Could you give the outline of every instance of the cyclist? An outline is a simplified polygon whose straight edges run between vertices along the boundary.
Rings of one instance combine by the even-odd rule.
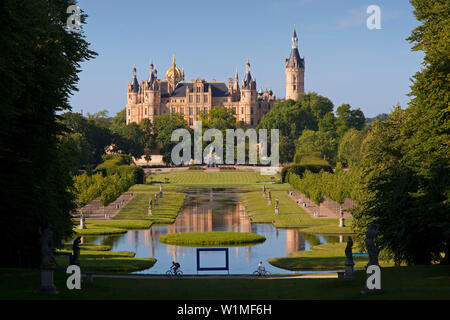
[[[258,269],[257,270],[260,275],[265,271],[265,269],[262,263],[262,261],[260,261],[258,265]]]
[[[169,268],[173,270],[174,274],[177,274],[177,270],[180,268],[180,264],[178,262],[172,261],[172,266]]]

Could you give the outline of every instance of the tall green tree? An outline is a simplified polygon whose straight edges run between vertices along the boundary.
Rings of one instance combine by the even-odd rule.
[[[188,125],[183,116],[183,115],[177,113],[175,114],[164,114],[159,116],[154,119],[153,123],[154,133],[156,137],[155,140],[159,145],[160,151],[163,157],[163,161],[167,164],[171,164],[171,154],[173,147],[178,143],[171,141],[171,136],[173,131],[180,128],[184,128],[188,129]]]
[[[3,122],[0,128],[0,185],[2,204],[0,223],[4,228],[0,234],[0,241],[3,245],[1,266],[28,267],[37,267],[40,263],[39,230],[51,223],[54,234],[54,243],[58,244],[72,233],[71,213],[75,206],[73,196],[70,191],[72,180],[70,173],[72,165],[72,157],[58,137],[65,132],[65,128],[57,119],[57,113],[70,109],[69,102],[70,93],[77,90],[76,85],[81,62],[94,58],[95,53],[89,49],[83,32],[67,30],[66,23],[68,16],[65,9],[75,1],[36,0],[22,1],[4,0],[0,12],[2,31],[0,35],[0,57],[2,73],[0,80],[0,116]],[[84,23],[86,16],[80,21]]]

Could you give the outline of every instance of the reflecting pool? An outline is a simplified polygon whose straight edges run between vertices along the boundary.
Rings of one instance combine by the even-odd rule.
[[[270,224],[251,224],[240,199],[241,190],[229,188],[190,188],[180,191],[187,194],[180,212],[174,224],[170,225],[153,225],[149,230],[130,230],[126,234],[90,237],[84,237],[84,242],[112,245],[112,251],[132,251],[136,253],[135,257],[153,257],[158,260],[153,267],[136,273],[153,274],[165,274],[171,265],[173,261],[178,261],[184,274],[197,274],[197,264],[196,247],[170,245],[159,242],[159,237],[164,234],[183,232],[198,232],[219,231],[250,232],[260,234],[266,237],[266,241],[260,244],[245,246],[229,246],[229,274],[248,274],[257,269],[258,264],[261,260],[265,268],[273,274],[290,273],[290,271],[277,268],[268,264],[267,259],[273,257],[287,256],[294,251],[310,250],[311,246],[331,242],[344,242],[347,238],[340,236],[331,236],[313,235],[300,232],[299,229],[279,229]],[[215,267],[226,264],[222,253],[201,253],[201,265]],[[226,271],[202,271],[198,274],[226,274]]]

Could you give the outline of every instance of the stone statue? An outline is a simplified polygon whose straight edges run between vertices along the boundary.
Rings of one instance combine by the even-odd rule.
[[[272,204],[271,197],[271,192],[269,188],[268,193],[268,205],[271,205]]]
[[[159,197],[162,198],[163,196],[162,188],[162,184],[160,182],[160,188]]]
[[[53,253],[53,233],[51,224],[48,224],[42,232],[40,227],[39,230],[40,237],[41,257],[41,284],[36,292],[40,294],[52,294],[56,295],[58,292],[54,284],[53,273],[54,268],[55,264]]]
[[[41,269],[53,269],[55,265],[55,263],[53,253],[53,233],[51,224],[48,224],[43,231],[39,230],[40,236],[41,258]]]
[[[345,272],[344,279],[347,280],[352,280],[354,279],[353,270],[354,265],[353,256],[352,250],[353,242],[351,237],[349,237],[347,243],[347,245],[345,249],[346,260],[345,265]]]
[[[152,215],[152,199],[150,198],[149,202],[148,211],[148,215]]]
[[[80,248],[81,238],[79,235],[73,242],[72,250],[73,250],[72,264],[75,265],[80,266],[79,255],[80,257]]]
[[[375,265],[379,266],[378,258],[379,250],[379,249],[376,244],[376,240],[379,228],[379,224],[370,224],[366,232],[366,238],[365,242],[369,255],[369,261],[366,267],[370,266],[371,265]]]
[[[78,228],[79,229],[86,229],[85,222],[85,217],[82,209],[81,211],[80,220],[80,224]]]
[[[158,196],[156,192],[155,193],[155,205],[158,205]]]
[[[339,223],[339,227],[345,227],[344,214],[343,209],[342,211],[342,206],[340,206],[340,214]]]

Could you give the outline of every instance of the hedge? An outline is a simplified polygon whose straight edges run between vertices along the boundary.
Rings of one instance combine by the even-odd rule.
[[[290,173],[298,175],[300,177],[302,177],[305,171],[309,171],[313,173],[320,173],[323,169],[323,171],[333,173],[333,170],[331,166],[327,164],[294,164],[292,165],[286,166],[282,169],[281,174],[282,182],[285,183],[286,181],[286,177],[287,173]]]

